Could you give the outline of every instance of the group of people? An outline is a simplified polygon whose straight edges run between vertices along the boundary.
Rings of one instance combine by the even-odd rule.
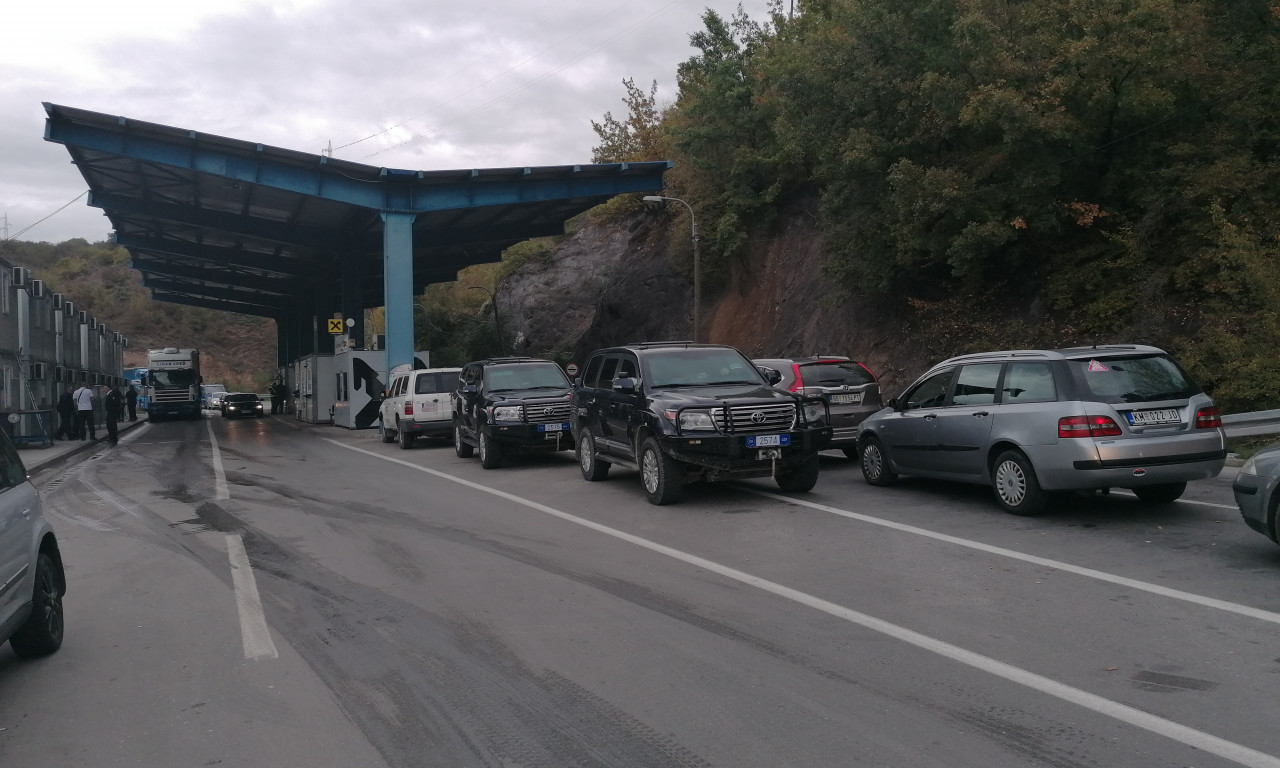
[[[73,390],[69,385],[60,396],[56,409],[59,416],[59,425],[55,435],[56,440],[96,440],[94,400],[98,395],[95,388],[84,384]],[[108,442],[112,445],[117,444],[118,434],[117,424],[124,420],[126,410],[130,421],[137,421],[136,409],[139,392],[132,383],[123,393],[115,386],[110,386],[102,400],[105,413],[105,424]]]

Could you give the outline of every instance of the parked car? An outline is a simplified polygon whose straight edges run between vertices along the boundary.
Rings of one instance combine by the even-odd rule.
[[[1280,442],[1261,449],[1244,463],[1233,482],[1233,493],[1245,523],[1254,530],[1267,536],[1275,542],[1280,543]]]
[[[8,436],[0,431],[0,644],[8,641],[13,651],[21,657],[33,657],[51,654],[59,649],[65,633],[63,598],[66,591],[66,582],[60,550],[52,527],[43,514],[40,495],[27,478],[21,459]]]
[[[227,392],[226,387],[221,384],[200,384],[201,398],[201,405],[202,409],[220,410],[222,398]]]
[[[866,366],[847,357],[834,355],[820,355],[807,357],[755,359],[754,364],[778,371],[782,379],[774,387],[802,395],[822,397],[827,403],[833,435],[828,447],[841,449],[848,458],[857,459],[859,455],[856,446],[860,423],[883,407],[877,378]]]
[[[1050,491],[1126,488],[1150,503],[1169,503],[1182,496],[1188,481],[1216,476],[1225,464],[1226,448],[1219,410],[1208,396],[1163,350],[1148,346],[1111,345],[1046,351],[1042,350],[989,352],[952,358],[933,367],[896,399],[863,422],[859,438],[863,476],[871,485],[887,485],[903,474],[992,485],[998,504],[1013,514],[1034,514],[1044,509]]]
[[[832,439],[825,400],[774,389],[780,375],[774,370],[769,380],[736,348],[719,345],[670,342],[625,345],[592,352],[574,392],[576,451],[582,475],[588,481],[604,480],[612,464],[638,470],[649,502],[659,505],[678,501],[687,479],[714,480],[772,476],[783,490],[803,492],[813,488],[819,476],[818,452]]]
[[[379,433],[384,444],[398,439],[402,449],[410,449],[416,437],[449,437],[453,431],[452,418],[451,393],[459,380],[460,368],[413,369],[407,363],[393,371],[390,385],[380,406]]]
[[[526,357],[508,357],[474,361],[464,366],[459,374],[457,387],[452,394],[452,421],[456,454],[465,459],[478,450],[482,468],[491,469],[501,466],[504,456],[520,453],[569,450],[573,445],[570,429],[570,382],[560,366],[553,361]]]
[[[223,396],[221,409],[223,418],[250,417],[262,417],[264,413],[264,404],[257,393],[231,393]]]

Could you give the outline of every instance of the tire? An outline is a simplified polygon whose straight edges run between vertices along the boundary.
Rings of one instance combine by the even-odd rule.
[[[583,430],[578,440],[576,452],[580,469],[584,479],[590,482],[605,480],[612,465],[608,462],[602,461],[596,455],[593,436],[589,431]]]
[[[62,596],[54,559],[41,552],[37,559],[33,595],[32,612],[24,625],[10,639],[11,649],[20,657],[29,658],[48,655],[58,650],[62,643],[65,629]]]
[[[993,489],[997,502],[1009,513],[1021,516],[1031,516],[1043,512],[1048,502],[1048,495],[1040,487],[1031,463],[1024,454],[1016,450],[1008,450],[998,455],[992,466]]]
[[[379,435],[382,443],[391,443],[394,439],[392,432],[386,428],[384,423],[380,422],[379,427]]]
[[[501,466],[502,460],[502,450],[498,443],[482,429],[479,433],[479,457],[481,462],[481,466],[485,469],[495,469]]]
[[[890,470],[890,464],[881,444],[876,438],[864,438],[860,443],[861,468],[864,479],[869,485],[881,487],[891,485],[897,481],[897,475]]]
[[[1182,496],[1188,483],[1180,482],[1139,487],[1133,488],[1133,493],[1142,501],[1152,504],[1163,504],[1172,503]]]
[[[649,502],[655,505],[664,505],[677,502],[683,494],[683,474],[681,464],[663,453],[656,439],[648,436],[642,445],[640,455],[641,480]]]
[[[819,459],[816,454],[807,460],[786,472],[776,476],[775,480],[780,489],[789,492],[802,493],[810,491],[815,486],[819,476]]]
[[[399,442],[401,449],[407,450],[412,448],[416,437],[402,429],[398,429],[397,431]]]
[[[454,426],[454,445],[456,455],[461,458],[470,458],[473,454],[473,446],[463,440],[461,424],[455,421]]]

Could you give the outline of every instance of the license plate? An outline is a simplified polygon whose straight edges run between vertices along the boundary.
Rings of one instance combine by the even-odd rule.
[[[1143,411],[1132,411],[1127,414],[1128,423],[1133,426],[1142,426],[1181,423],[1179,412],[1175,409],[1158,409]]]
[[[746,448],[757,448],[786,446],[790,444],[790,436],[786,434],[781,435],[763,435],[746,437]]]
[[[419,410],[428,413],[436,413],[440,411],[441,404],[437,402],[421,402],[419,405]]]
[[[550,424],[540,424],[538,427],[539,431],[548,432],[560,432],[568,430],[569,426],[567,423],[552,423]]]
[[[833,404],[860,404],[862,400],[862,393],[847,393],[843,394],[834,394],[829,396],[829,402]]]

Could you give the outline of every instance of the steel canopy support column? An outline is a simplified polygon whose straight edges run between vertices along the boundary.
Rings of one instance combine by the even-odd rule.
[[[396,365],[413,362],[414,340],[413,311],[414,306],[413,245],[412,227],[416,216],[410,213],[383,212],[384,230],[383,256],[384,264],[384,297],[386,336],[386,368],[383,373],[388,374]]]
[[[356,322],[348,328],[348,333],[355,342],[356,348],[365,349],[365,342],[363,322],[364,316],[364,307],[361,294],[363,285],[364,270],[360,254],[350,253],[341,255],[341,299],[343,318],[352,319]]]

